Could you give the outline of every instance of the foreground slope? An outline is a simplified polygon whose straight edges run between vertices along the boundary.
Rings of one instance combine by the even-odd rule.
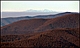
[[[23,36],[22,35],[21,36],[19,35],[17,36],[17,38],[20,38],[19,40],[15,38],[14,36],[16,36],[15,34],[13,37],[10,37],[11,35],[10,36],[8,35],[8,36],[4,36],[4,37],[2,36],[3,38],[8,37],[8,38],[13,38],[13,41],[12,40],[11,41],[9,40],[9,42],[6,41],[6,39],[3,39],[4,41],[1,42],[1,47],[32,47],[32,48],[43,48],[44,47],[45,48],[46,47],[46,48],[79,48],[80,47],[79,45],[79,28],[75,28],[73,29],[73,28],[59,28],[59,29],[52,29],[52,30],[48,30],[49,31],[41,32],[41,33],[36,33],[37,34],[29,35],[29,36],[28,35],[23,35]],[[22,36],[22,38],[20,38]],[[27,36],[29,37],[27,38]],[[13,37],[14,37],[14,38]],[[25,38],[26,37],[26,38]]]

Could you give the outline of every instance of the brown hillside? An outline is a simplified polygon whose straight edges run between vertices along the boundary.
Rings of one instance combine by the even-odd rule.
[[[36,32],[41,32],[52,29],[59,28],[75,28],[79,27],[79,16],[80,14],[78,13],[73,13],[71,14],[66,14],[60,17],[58,17],[51,19],[35,19],[27,20],[23,20],[16,22],[13,23],[2,27],[1,30],[1,35],[9,35],[14,34],[12,35],[17,34],[28,34]]]
[[[42,25],[44,25],[42,24],[48,20],[49,19],[34,19],[30,20],[23,20],[16,22],[13,23],[2,27],[1,30],[1,35],[6,35],[11,34],[9,35],[14,34],[24,34],[33,32],[34,30],[35,29]]]
[[[66,14],[63,16],[55,18],[52,19],[47,21],[41,26],[34,30],[39,31],[44,31],[56,28],[75,28],[79,27],[79,18],[80,14],[76,13],[72,13],[74,14]]]
[[[10,42],[1,42],[1,47],[33,47],[33,48],[79,48],[80,46],[79,46],[79,38],[78,35],[79,35],[79,28],[76,28],[76,29],[75,28],[73,29],[71,28],[52,29],[52,30],[48,30],[49,31],[41,32],[41,33],[34,34],[33,36],[30,36],[28,38],[25,38],[23,37],[23,39],[22,40],[14,40],[14,41],[10,41]],[[9,35],[8,38],[11,38]],[[3,38],[6,38],[2,36]],[[6,40],[6,39],[3,39]],[[76,32],[74,33],[74,32]],[[19,37],[20,35],[18,37]],[[15,39],[15,37],[14,38]],[[15,36],[15,35],[14,36]],[[25,35],[26,36],[26,35]],[[6,37],[7,37],[7,36]],[[12,38],[13,38],[13,37]]]

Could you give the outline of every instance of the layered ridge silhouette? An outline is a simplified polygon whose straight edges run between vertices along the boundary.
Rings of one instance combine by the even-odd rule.
[[[2,18],[1,19],[2,23],[1,21],[1,26],[4,26],[12,23],[18,21],[23,20],[27,20],[39,18],[45,19],[49,18],[53,18],[66,14],[73,13],[71,12],[63,12],[65,13],[54,14],[50,15],[52,14],[48,15],[36,15],[31,17],[31,16],[18,17],[14,17]]]
[[[26,34],[36,32],[40,32],[52,29],[57,28],[79,28],[79,16],[80,14],[78,13],[72,13],[70,14],[66,14],[59,17],[58,17],[51,19],[35,19],[27,20],[23,20],[16,22],[13,23],[2,27],[1,30],[1,35],[15,34]]]
[[[8,25],[1,27],[1,47],[22,47],[31,48],[29,47],[34,48],[78,48],[80,47],[79,44],[79,38],[80,40],[79,33],[79,28],[80,30],[79,25],[79,17],[80,13],[70,13],[68,14],[60,15],[60,17],[53,18],[43,19],[39,19],[39,18],[37,19],[23,20],[18,21]]]

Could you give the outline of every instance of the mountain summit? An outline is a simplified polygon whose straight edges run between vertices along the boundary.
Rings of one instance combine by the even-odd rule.
[[[36,10],[30,9],[25,12],[52,12],[54,11],[46,9],[42,10]]]

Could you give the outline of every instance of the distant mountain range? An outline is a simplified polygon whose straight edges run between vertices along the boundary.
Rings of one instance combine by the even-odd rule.
[[[21,19],[24,19],[24,20],[17,20],[17,19],[15,20],[15,19],[14,20],[10,18],[10,20],[5,19],[5,22],[7,21],[9,24],[2,27],[2,34],[24,34],[24,33],[27,34],[27,33],[31,33],[35,31],[35,32],[42,32],[42,31],[50,30],[50,29],[54,29],[54,28],[78,28],[79,27],[79,14],[78,13],[69,13],[67,12],[67,13],[61,13],[61,16],[59,16],[60,14],[58,14],[58,17],[52,18],[49,17],[49,18],[45,19],[44,18],[36,18],[35,17],[33,19],[27,18],[31,20],[25,20],[26,18],[25,19],[24,18],[21,18]],[[12,21],[16,21],[16,22],[14,22],[10,24],[10,21],[12,22]],[[53,17],[54,17],[54,16]],[[45,17],[46,18],[46,17]],[[20,18],[19,18],[20,19]],[[16,20],[17,20],[17,21]]]
[[[54,12],[54,11],[46,9],[42,10],[35,10],[31,9],[24,12]]]
[[[1,48],[3,48],[10,47],[10,48],[14,47],[17,48],[15,47],[21,48],[19,47],[28,48],[80,48],[79,41],[80,38],[79,33],[79,29],[80,29],[79,25],[79,21],[80,13],[64,12],[66,13],[61,13],[53,15],[40,15],[32,17],[27,16],[23,17],[7,18],[2,19],[4,20],[4,24],[6,23],[10,23],[1,27],[1,39],[0,37],[1,41]]]
[[[49,15],[43,15],[31,16],[33,17],[29,16],[19,17],[11,17],[5,18],[1,18],[1,26],[4,26],[12,23],[20,20],[26,20],[39,18],[46,19],[53,18],[64,15],[64,14],[68,14],[73,12],[64,12],[66,13],[61,13]]]
[[[62,12],[58,12],[45,9],[43,10],[37,10],[29,9],[31,10],[27,10],[22,12],[1,12],[2,14],[1,18],[2,16],[2,18],[11,17],[15,17],[28,16],[34,16],[39,15],[43,15],[56,14],[60,13]]]

